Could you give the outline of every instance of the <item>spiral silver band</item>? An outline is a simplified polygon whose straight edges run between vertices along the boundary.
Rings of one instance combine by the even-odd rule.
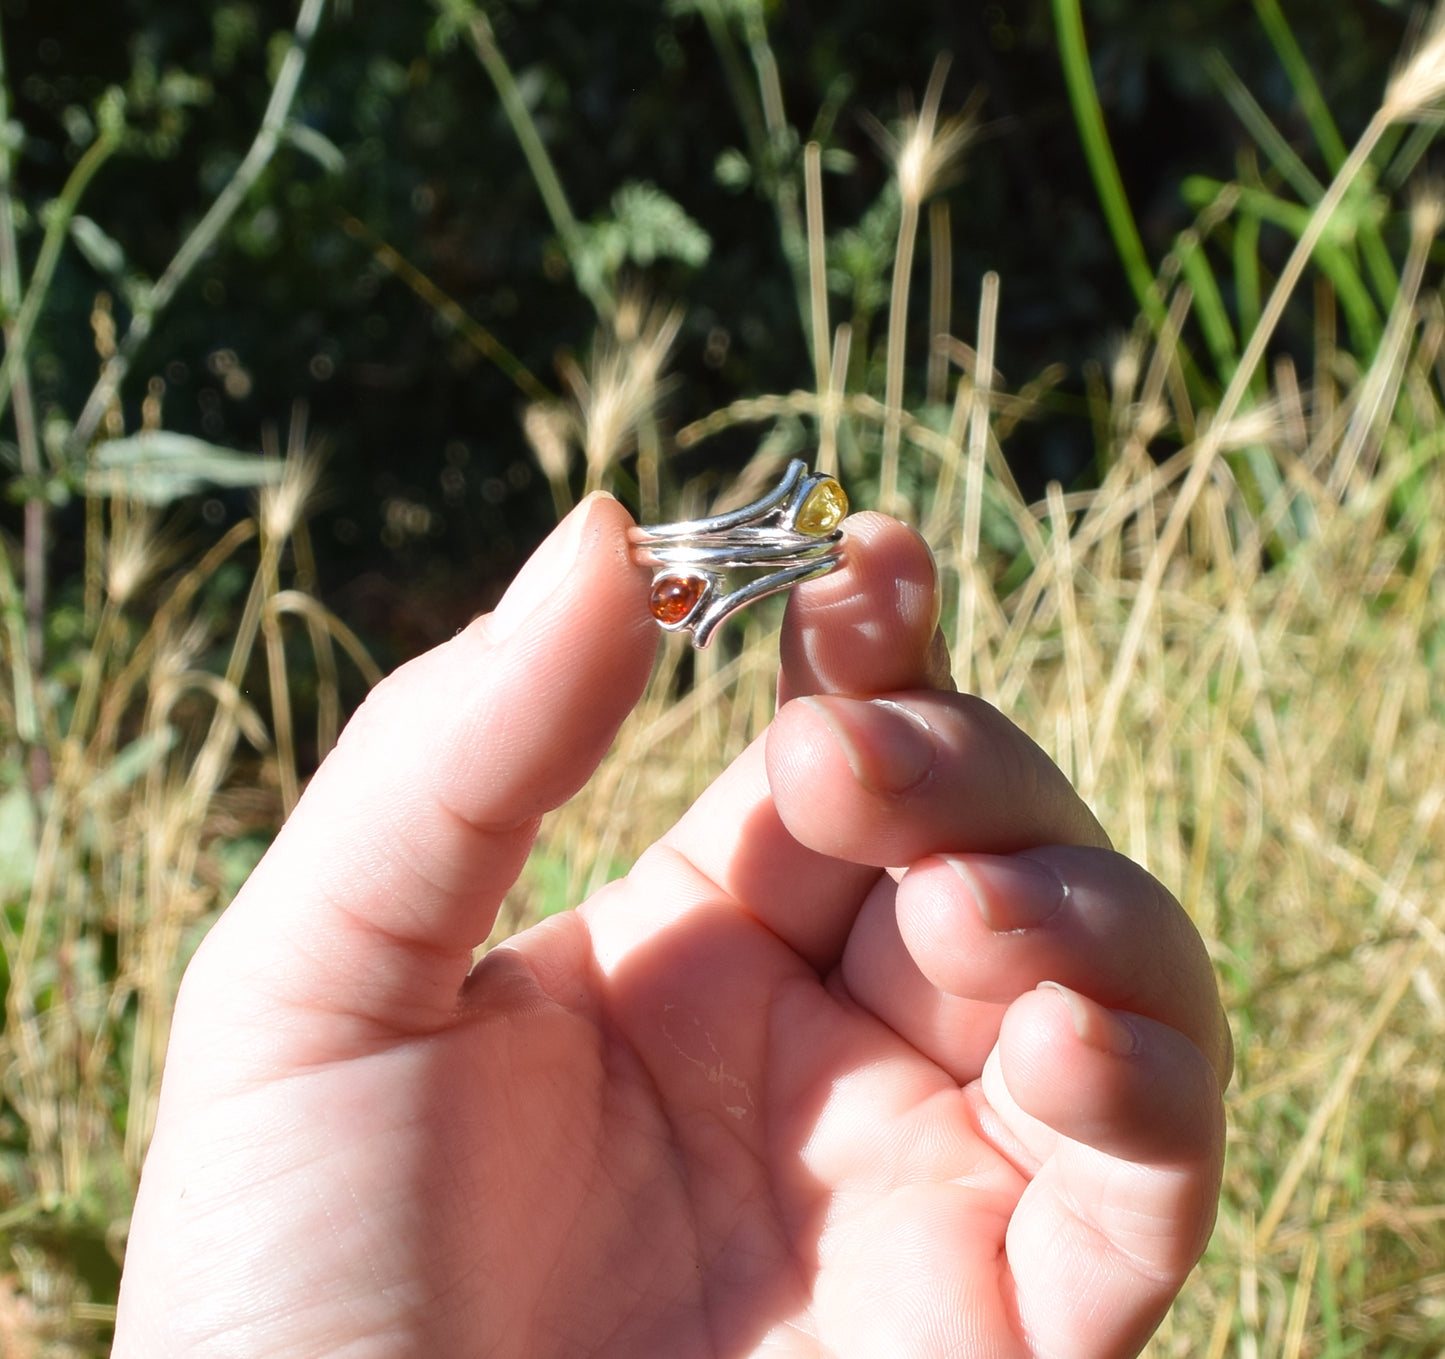
[[[655,568],[651,605],[654,618],[667,631],[689,633],[694,647],[706,648],[717,626],[735,611],[755,601],[834,570],[842,562],[844,534],[839,526],[848,506],[845,494],[833,477],[810,473],[802,460],[792,460],[779,484],[762,498],[743,508],[708,517],[635,528],[628,533],[637,562]],[[758,573],[731,589],[721,573],[736,571]]]

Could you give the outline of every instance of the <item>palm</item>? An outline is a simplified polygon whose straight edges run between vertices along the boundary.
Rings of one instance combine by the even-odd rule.
[[[997,1259],[1024,1177],[980,1138],[959,1083],[857,1005],[787,945],[726,904],[634,949],[619,941],[608,915],[633,916],[624,887],[584,914],[553,923],[496,960],[503,969],[532,953],[554,999],[538,1008],[523,971],[463,1023],[419,1042],[408,1034],[344,1067],[317,1072],[308,1102],[338,1136],[327,1157],[280,1178],[272,1217],[299,1203],[307,1220],[285,1226],[315,1240],[317,1204],[332,1231],[341,1220],[367,1258],[390,1261],[390,1278],[365,1277],[362,1297],[339,1297],[330,1313],[304,1305],[323,1284],[303,1271],[293,1276],[301,1332],[267,1336],[268,1353],[319,1353],[386,1340],[378,1353],[489,1353],[517,1334],[550,1336],[557,1352],[595,1355],[874,1354],[866,1328],[878,1326],[916,1356],[950,1353],[959,1293],[990,1294],[996,1322],[1003,1326]],[[626,962],[608,976],[598,971],[589,940],[626,950]],[[906,1296],[886,1297],[888,1271],[902,1256],[914,1270]],[[978,1278],[957,1276],[960,1241]],[[423,1224],[411,1206],[416,1199],[431,1206]],[[342,1115],[360,1107],[372,1111],[363,1123]]]

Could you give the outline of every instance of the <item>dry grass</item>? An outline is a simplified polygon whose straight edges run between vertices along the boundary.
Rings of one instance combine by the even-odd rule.
[[[0,829],[0,935],[8,983],[0,1062],[4,1072],[4,1144],[15,1149],[0,1168],[0,1353],[25,1353],[23,1335],[47,1355],[94,1353],[106,1328],[133,1190],[148,1142],[177,983],[185,961],[295,797],[297,769],[335,741],[341,702],[337,647],[350,653],[368,684],[380,676],[350,632],[305,592],[313,570],[303,514],[317,468],[298,422],[276,483],[262,491],[256,514],[237,523],[210,548],[186,560],[182,540],[145,507],[124,499],[97,500],[89,517],[91,558],[104,564],[91,625],[79,618],[67,645],[53,638],[47,675],[23,691],[13,664],[0,691],[0,728],[16,731],[32,720],[41,730],[26,771],[13,766]],[[299,755],[291,693],[303,675],[317,726]],[[310,644],[307,665],[286,654],[287,617]],[[4,572],[6,611],[18,610],[14,581]]]
[[[1114,362],[1098,491],[1024,504],[1006,471],[1000,442],[1032,402],[1002,389],[991,366],[997,280],[985,288],[976,346],[946,345],[964,364],[949,421],[921,419],[865,394],[799,393],[738,403],[681,431],[690,444],[734,424],[805,418],[840,421],[854,450],[887,450],[896,421],[915,492],[905,511],[926,530],[943,569],[957,679],[1019,720],[1073,778],[1125,852],[1155,872],[1183,900],[1213,952],[1238,1044],[1238,1074],[1229,1092],[1230,1156],[1218,1229],[1209,1253],[1151,1347],[1158,1356],[1437,1354],[1445,1344],[1445,1088],[1445,859],[1440,852],[1445,784],[1445,391],[1442,374],[1445,310],[1420,279],[1441,215],[1429,200],[1413,214],[1413,242],[1385,337],[1373,362],[1361,367],[1335,348],[1332,295],[1318,289],[1316,386],[1303,392],[1286,360],[1262,383],[1235,382],[1240,398],[1227,427],[1191,408],[1176,341],[1191,302],[1181,287],[1159,336],[1135,335]],[[744,634],[697,657],[690,687],[677,685],[683,647],[667,647],[648,695],[588,791],[550,819],[508,916],[511,927],[590,890],[664,828],[771,716],[777,613],[753,615]],[[1258,467],[1275,468],[1274,492],[1261,502]]]

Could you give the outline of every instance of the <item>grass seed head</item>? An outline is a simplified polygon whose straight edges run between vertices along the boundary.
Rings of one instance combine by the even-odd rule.
[[[1112,398],[1116,406],[1126,406],[1131,403],[1142,371],[1142,358],[1139,343],[1129,336],[1119,343],[1109,368]]]
[[[267,538],[275,542],[287,540],[308,513],[320,479],[322,458],[314,448],[291,449],[284,461],[279,480],[263,488],[260,495],[260,523]]]
[[[1229,450],[1260,446],[1270,446],[1282,439],[1285,421],[1278,402],[1268,401],[1232,416],[1218,434],[1218,447]]]
[[[936,125],[919,118],[909,120],[898,148],[895,164],[900,190],[905,202],[921,204],[955,179],[963,153],[975,135],[977,124],[973,116],[965,114],[952,117]]]
[[[935,63],[920,111],[906,110],[897,135],[871,115],[865,115],[864,125],[893,164],[902,201],[911,208],[918,207],[957,178],[961,156],[976,135],[981,96],[976,92],[961,112],[939,122],[939,110],[950,59],[943,53]]]
[[[599,487],[608,467],[625,454],[638,426],[651,414],[662,392],[662,373],[684,315],[680,308],[643,308],[635,301],[619,307],[619,313],[629,318],[626,330],[634,339],[599,339],[589,379],[575,372],[571,379],[578,405],[589,488]]]
[[[569,477],[572,461],[573,447],[571,418],[563,407],[552,403],[534,402],[525,409],[522,422],[525,436],[548,482],[565,484]]]
[[[1439,113],[1441,100],[1445,97],[1445,3],[1440,3],[1426,24],[1413,50],[1406,58],[1388,84],[1381,112],[1391,122],[1415,119]]]
[[[1412,236],[1424,240],[1432,240],[1438,236],[1445,223],[1445,182],[1433,177],[1427,177],[1418,184],[1411,201],[1409,218]]]
[[[167,546],[157,524],[157,515],[150,509],[133,507],[117,515],[113,530],[106,544],[106,588],[109,598],[117,607],[124,608],[163,565],[169,554]]]

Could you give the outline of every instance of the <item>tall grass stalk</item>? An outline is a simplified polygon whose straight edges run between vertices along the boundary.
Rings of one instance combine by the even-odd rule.
[[[820,396],[826,400],[829,394],[831,373],[830,351],[831,337],[830,333],[823,198],[821,146],[811,141],[805,149],[804,167],[809,269],[810,337],[813,354],[815,383]]]
[[[1052,0],[1055,28],[1076,125],[1083,142],[1085,154],[1117,250],[1138,305],[1155,325],[1163,320],[1164,307],[1154,287],[1155,277],[1139,234],[1107,132],[1089,60],[1079,0]]]
[[[609,321],[615,312],[616,301],[604,280],[578,265],[582,254],[580,229],[567,196],[510,67],[496,41],[489,17],[470,0],[435,0],[440,10],[452,12],[462,25],[478,59],[493,84],[506,117],[521,148],[580,289],[585,292],[601,320]]]
[[[976,570],[980,547],[988,441],[990,436],[990,400],[1000,287],[998,275],[989,273],[983,280],[979,312],[979,342],[969,404],[967,464],[958,552],[959,592],[959,614],[956,639],[960,684],[967,688],[971,684],[981,601],[992,589]]]
[[[886,138],[893,152],[901,211],[891,281],[886,354],[885,405],[889,414],[884,426],[877,507],[891,514],[903,509],[898,497],[898,462],[900,449],[909,308],[914,257],[921,209],[959,153],[971,129],[967,121],[939,128],[939,111],[950,61],[941,54],[935,63],[919,113],[906,119],[898,139]]]

